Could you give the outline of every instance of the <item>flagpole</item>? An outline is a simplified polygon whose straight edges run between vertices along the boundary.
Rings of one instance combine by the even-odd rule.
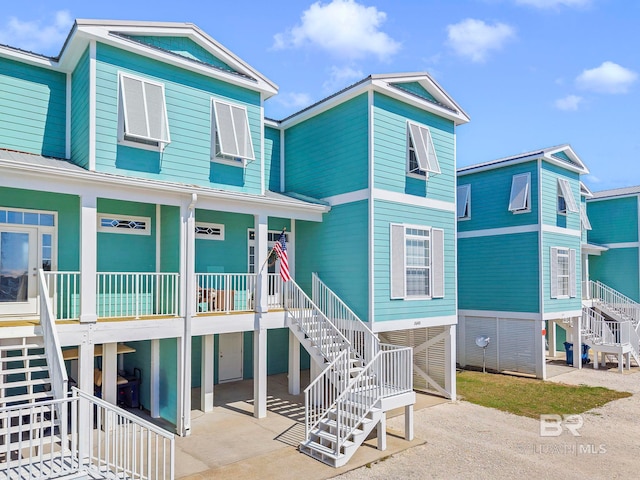
[[[263,264],[260,269],[260,271],[261,273],[264,268],[264,267],[267,263],[270,257],[273,252],[274,248],[271,248],[269,251],[264,263]],[[285,233],[286,231],[286,227],[284,227],[281,233],[281,235]]]

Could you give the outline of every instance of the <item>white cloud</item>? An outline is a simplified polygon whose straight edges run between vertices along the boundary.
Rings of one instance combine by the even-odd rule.
[[[329,75],[329,79],[323,83],[324,90],[333,92],[349,85],[354,81],[364,78],[364,74],[361,70],[348,66],[342,67],[332,66]]]
[[[592,2],[592,0],[515,0],[515,3],[519,5],[525,5],[534,7],[542,9],[551,9],[561,7],[585,7],[589,6]]]
[[[7,44],[23,49],[39,53],[52,54],[59,52],[73,24],[73,20],[69,12],[65,10],[61,10],[56,12],[53,17],[53,22],[46,24],[40,20],[23,21],[15,17],[10,17],[8,21],[0,28],[0,43]]]
[[[584,70],[576,79],[576,83],[579,88],[600,93],[618,94],[627,93],[628,89],[637,79],[638,74],[613,62],[605,61],[598,67],[591,69]]]
[[[300,24],[293,27],[284,32],[275,35],[273,48],[277,49],[292,48],[298,48],[308,45],[313,45],[323,49],[337,56],[349,58],[360,58],[370,54],[386,60],[400,49],[400,44],[379,29],[386,19],[386,13],[380,11],[375,7],[367,7],[352,0],[333,0],[329,3],[325,4],[318,2],[314,3],[302,14]]]
[[[582,97],[574,95],[568,95],[568,96],[555,100],[555,107],[560,110],[565,111],[577,111],[583,99]]]
[[[310,95],[306,93],[287,92],[287,93],[278,94],[275,98],[279,103],[285,107],[290,108],[297,108],[295,109],[303,108],[308,106],[312,103],[312,99]]]
[[[503,23],[488,24],[481,20],[471,19],[466,19],[458,23],[447,26],[448,36],[448,43],[457,54],[468,58],[475,62],[483,62],[490,51],[501,49],[506,42],[515,37],[515,28]]]

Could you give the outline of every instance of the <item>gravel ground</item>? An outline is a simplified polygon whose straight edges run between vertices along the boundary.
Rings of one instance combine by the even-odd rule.
[[[340,480],[381,479],[512,479],[518,476],[568,480],[637,478],[640,467],[640,372],[620,374],[609,371],[596,371],[586,369],[557,376],[552,381],[570,384],[587,384],[631,392],[633,396],[613,402],[583,414],[583,426],[578,430],[581,436],[574,436],[566,430],[558,437],[541,437],[539,420],[514,415],[460,401],[438,405],[415,412],[414,421],[415,436],[427,440],[426,444],[407,450],[371,466],[351,471],[335,478]],[[403,416],[389,419],[386,426],[403,432]]]

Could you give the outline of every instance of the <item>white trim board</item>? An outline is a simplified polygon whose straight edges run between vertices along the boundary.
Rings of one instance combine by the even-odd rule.
[[[421,328],[449,325],[453,325],[457,324],[458,319],[457,315],[451,315],[447,316],[427,317],[409,319],[382,321],[374,321],[370,326],[373,333]]]
[[[328,203],[333,207],[334,206],[357,202],[360,201],[369,199],[370,192],[368,188],[367,189],[363,189],[346,193],[323,198],[322,200]]]
[[[456,212],[455,200],[450,202],[414,196],[402,193],[392,192],[384,189],[372,188],[372,196],[373,200],[380,200],[387,201],[415,206],[422,207],[451,212]]]
[[[547,225],[543,224],[542,229],[543,233],[552,233],[565,235],[569,236],[580,237],[580,239],[582,234],[580,230],[569,229],[561,227],[551,225]]]
[[[621,243],[616,243],[602,244],[601,246],[611,249],[635,248],[636,248],[640,247],[640,242],[619,242]]]
[[[582,310],[575,310],[573,311],[549,312],[544,313],[542,320],[553,320],[565,318],[580,317],[582,316]]]
[[[539,232],[539,224],[528,225],[513,227],[506,227],[489,229],[466,231],[462,232],[458,231],[457,236],[458,239],[469,238],[503,235],[526,233]]]
[[[459,317],[484,317],[508,319],[527,320],[542,320],[542,316],[538,313],[524,312],[500,311],[478,310],[458,310]]]

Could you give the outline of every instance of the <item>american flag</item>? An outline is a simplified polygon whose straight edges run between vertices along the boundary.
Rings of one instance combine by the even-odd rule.
[[[284,282],[291,280],[288,263],[288,259],[286,243],[286,237],[284,231],[283,231],[280,236],[278,241],[275,244],[273,248],[277,255],[280,260],[280,275]]]

